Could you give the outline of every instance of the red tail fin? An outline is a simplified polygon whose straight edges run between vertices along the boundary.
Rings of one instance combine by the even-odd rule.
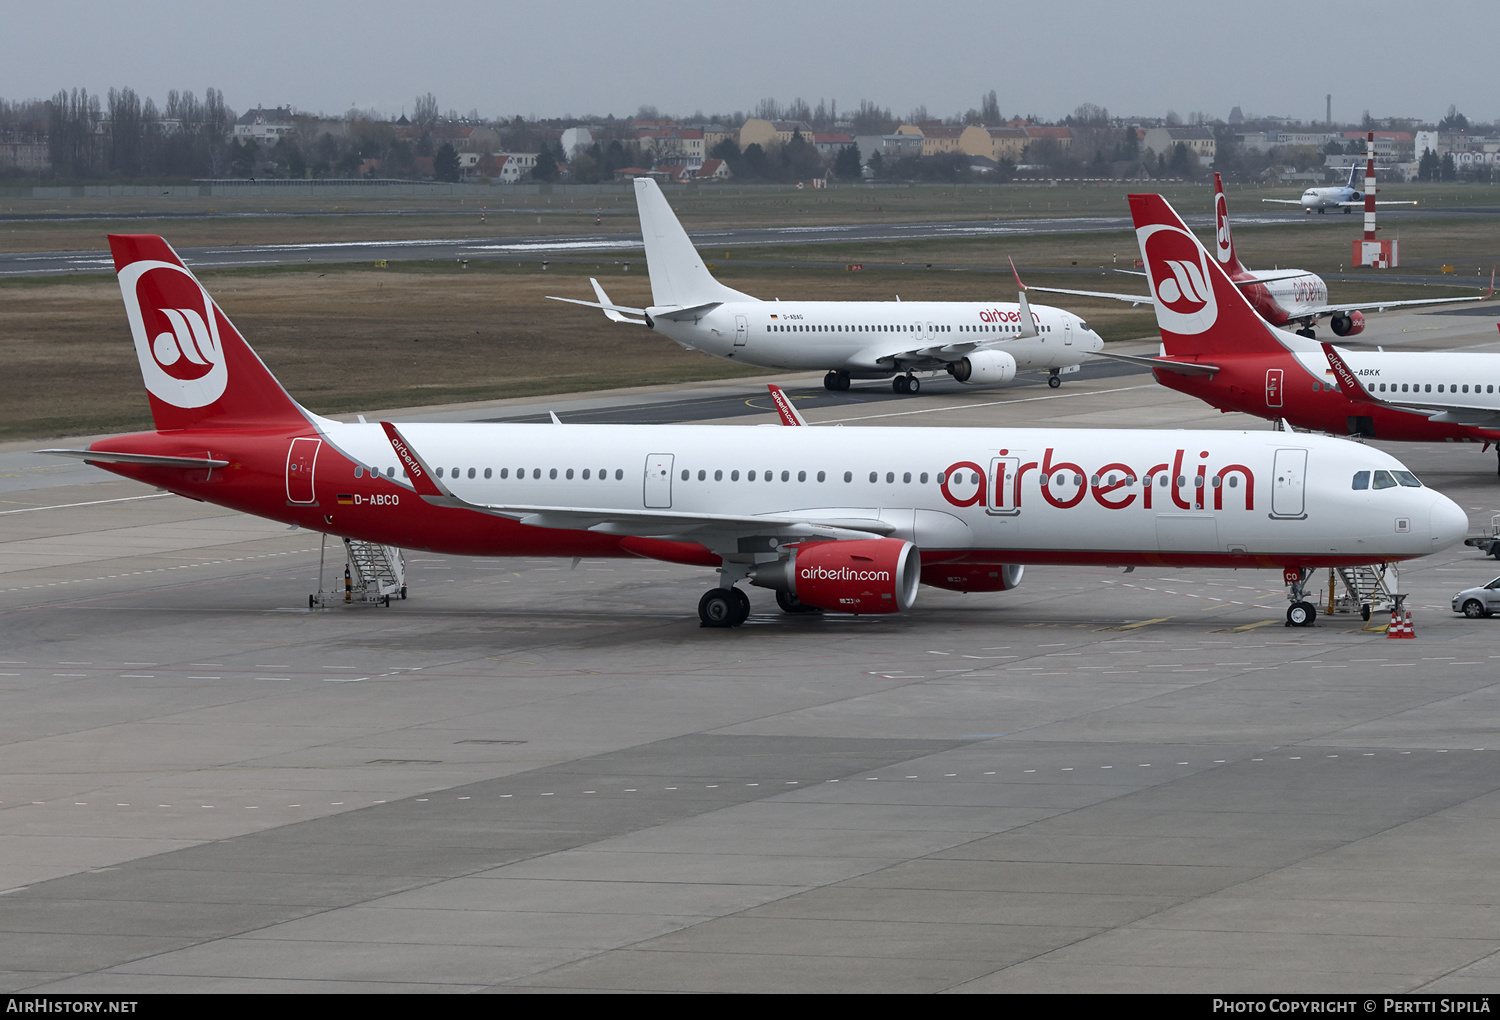
[[[304,411],[293,401],[164,239],[153,235],[109,235],[109,240],[130,326],[157,430],[239,426],[300,425],[309,421]]]
[[[1286,349],[1218,264],[1182,222],[1170,205],[1159,195],[1129,195],[1129,202],[1143,259],[1155,300],[1155,308],[1165,353],[1170,356],[1221,356],[1260,353],[1286,354]]]
[[[1224,192],[1220,172],[1214,172],[1215,192],[1216,254],[1219,263],[1232,279],[1238,279],[1247,272],[1237,258],[1234,248]]]

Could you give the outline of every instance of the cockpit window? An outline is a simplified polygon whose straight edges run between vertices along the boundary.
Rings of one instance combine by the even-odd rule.
[[[1421,488],[1422,484],[1413,473],[1406,471],[1394,471],[1393,474],[1401,485],[1406,487]]]
[[[1381,470],[1376,470],[1373,476],[1373,489],[1382,489],[1394,487],[1398,484],[1389,471]]]
[[[1089,329],[1087,322],[1079,319],[1079,327],[1081,331],[1087,332]]]
[[[1371,472],[1367,471],[1360,471],[1353,474],[1352,490],[1366,490],[1369,486]]]

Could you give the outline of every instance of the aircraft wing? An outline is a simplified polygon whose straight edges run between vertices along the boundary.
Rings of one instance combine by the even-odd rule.
[[[1324,305],[1299,314],[1297,318],[1307,315],[1320,317],[1358,310],[1367,310],[1384,311],[1391,308],[1424,305],[1444,304],[1485,300],[1484,294],[1475,296],[1392,301],[1374,301]]]
[[[645,309],[617,305],[612,302],[596,279],[591,278],[590,281],[599,300],[595,303],[577,299],[549,296],[548,299],[601,309],[610,321],[646,325]]]
[[[1417,205],[1419,201],[1413,200],[1376,200],[1375,205]],[[1359,201],[1351,201],[1335,203],[1340,207],[1363,208],[1365,204],[1363,200]]]
[[[1300,205],[1302,200],[1298,199],[1294,200],[1274,199],[1261,199],[1263,202],[1279,204],[1289,204]]]
[[[790,541],[863,539],[890,534],[895,526],[878,518],[824,518],[794,514],[754,515],[711,514],[652,509],[591,508],[556,505],[490,504],[472,502],[454,494],[390,422],[380,422],[418,495],[430,505],[468,510],[514,520],[528,526],[568,530],[586,530],[603,534],[694,541],[719,551],[738,552],[737,538],[767,535]]]

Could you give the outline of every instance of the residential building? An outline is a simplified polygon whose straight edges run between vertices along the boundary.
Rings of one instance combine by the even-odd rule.
[[[297,129],[291,108],[277,108],[269,110],[259,107],[246,112],[236,121],[233,132],[235,140],[243,143],[251,139],[263,146],[273,145],[282,137],[293,135]]]

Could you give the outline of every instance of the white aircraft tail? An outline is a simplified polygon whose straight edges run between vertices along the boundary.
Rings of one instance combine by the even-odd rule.
[[[653,305],[659,307],[691,307],[717,302],[758,300],[723,285],[712,277],[655,181],[649,178],[637,178],[634,183],[652,290]]]

